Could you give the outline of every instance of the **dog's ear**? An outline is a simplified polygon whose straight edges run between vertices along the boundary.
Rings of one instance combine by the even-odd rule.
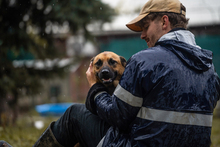
[[[126,61],[127,62],[125,58],[121,56],[120,55],[120,60],[123,67],[127,66],[126,65]]]

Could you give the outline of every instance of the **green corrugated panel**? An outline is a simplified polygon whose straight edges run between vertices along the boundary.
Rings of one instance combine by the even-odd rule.
[[[213,62],[215,66],[216,70],[219,76],[220,74],[220,35],[212,35],[214,36],[209,35],[205,35],[203,36],[196,36],[196,40],[197,44],[203,48],[203,49],[207,49],[212,51],[213,53]]]
[[[146,42],[137,37],[133,38],[123,39],[112,39],[110,42],[105,44],[101,44],[101,51],[110,51],[115,52],[115,53],[124,57],[128,60],[131,56],[139,51],[144,49],[148,47],[147,46]]]
[[[134,54],[139,51],[144,49],[147,48],[147,45],[145,41],[140,39],[139,37],[132,37],[134,38],[120,39],[113,39],[107,43],[105,44],[101,44],[101,51],[112,51],[120,55],[126,57],[124,58],[128,59]],[[207,49],[213,51],[213,62],[215,66],[217,72],[220,76],[220,35],[212,36],[208,35],[210,36],[196,36],[196,41],[198,45],[205,49]]]

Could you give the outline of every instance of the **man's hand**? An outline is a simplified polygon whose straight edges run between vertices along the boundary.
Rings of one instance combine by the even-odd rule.
[[[96,78],[94,74],[93,69],[92,62],[91,62],[88,69],[87,69],[86,73],[87,77],[87,81],[88,81],[90,87],[92,87],[96,82]]]

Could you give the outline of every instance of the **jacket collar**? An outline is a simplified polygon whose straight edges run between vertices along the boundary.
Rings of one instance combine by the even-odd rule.
[[[166,34],[161,37],[158,41],[158,42],[168,40],[175,40],[183,42],[191,45],[201,49],[201,47],[197,45],[196,46],[195,37],[190,31],[183,29],[185,28],[176,28],[172,30]]]

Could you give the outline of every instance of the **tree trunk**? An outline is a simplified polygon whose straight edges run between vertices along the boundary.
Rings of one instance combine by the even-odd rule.
[[[17,91],[17,89],[16,89],[14,90],[13,91],[13,99],[10,101],[8,103],[12,111],[12,121],[11,119],[13,125],[14,124],[15,124],[18,117],[18,108],[17,104],[19,95]]]
[[[6,99],[4,97],[0,97],[0,126],[3,126],[7,125],[5,124],[7,120],[7,117],[6,119],[7,115],[5,114],[6,110]]]

